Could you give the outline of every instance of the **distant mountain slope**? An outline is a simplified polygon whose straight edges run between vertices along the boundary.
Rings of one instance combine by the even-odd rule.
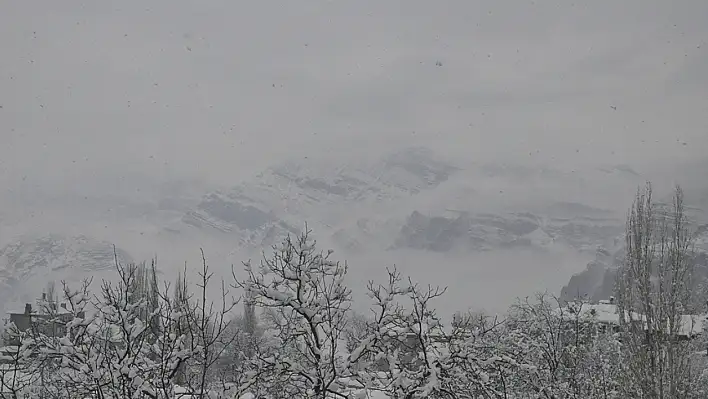
[[[67,236],[53,234],[39,237],[23,237],[0,249],[0,300],[7,305],[16,305],[23,301],[34,301],[42,292],[47,282],[56,280],[57,284],[62,280],[77,284],[84,278],[93,277],[99,280],[101,276],[114,272],[116,255],[120,262],[125,263],[134,261],[128,253],[118,248],[114,249],[113,245],[83,236]]]
[[[565,172],[546,167],[533,167],[505,164],[477,164],[473,162],[463,166],[442,160],[428,149],[408,148],[367,163],[348,164],[312,159],[282,163],[233,188],[205,194],[197,206],[184,214],[180,224],[170,226],[171,231],[195,231],[217,235],[240,247],[257,248],[267,247],[285,235],[298,232],[305,222],[321,236],[343,249],[354,251],[412,248],[438,252],[457,250],[491,250],[523,247],[545,249],[553,245],[564,245],[580,251],[594,251],[599,245],[608,245],[622,230],[623,222],[616,210],[606,209],[608,193],[616,194],[618,187],[634,191],[641,176],[625,166]]]
[[[351,165],[335,165],[309,160],[298,163],[288,162],[268,169],[254,178],[226,192],[219,191],[206,194],[194,210],[186,213],[182,220],[186,225],[228,234],[244,245],[259,246],[268,245],[285,234],[298,232],[304,222],[324,230],[335,229],[340,224],[349,222],[358,210],[366,211],[375,210],[377,205],[398,200],[404,201],[425,191],[436,188],[460,169],[454,166],[436,159],[429,150],[414,148],[391,154],[371,164]]]
[[[394,247],[405,247],[443,252],[458,247],[479,250],[522,247],[529,248],[545,248],[553,244],[563,244],[580,251],[594,250],[598,246],[606,245],[609,237],[614,237],[622,230],[619,221],[606,212],[588,207],[581,204],[572,204],[579,209],[575,216],[555,217],[552,212],[541,213],[521,212],[494,214],[459,212],[455,215],[443,216],[425,216],[415,210],[409,217],[396,239]],[[580,210],[592,209],[597,216],[586,216]],[[557,207],[561,209],[569,207],[568,203],[558,203]],[[549,207],[549,211],[553,211],[554,207]]]

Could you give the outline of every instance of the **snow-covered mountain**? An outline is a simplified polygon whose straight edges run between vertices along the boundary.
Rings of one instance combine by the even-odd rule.
[[[208,190],[200,197],[191,185],[171,190],[157,189],[141,196],[126,194],[127,209],[117,195],[103,210],[98,195],[80,197],[79,205],[96,204],[84,222],[77,213],[71,213],[72,232],[87,232],[81,240],[66,237],[14,239],[4,252],[21,255],[0,258],[3,281],[18,281],[48,275],[34,270],[50,270],[58,281],[71,269],[73,281],[95,274],[94,269],[112,259],[112,246],[101,240],[117,243],[142,258],[158,255],[165,271],[199,263],[199,249],[203,247],[214,269],[229,275],[231,267],[306,226],[312,229],[322,249],[334,248],[340,259],[352,261],[352,278],[360,284],[394,263],[419,280],[448,286],[464,282],[466,287],[452,287],[448,293],[464,308],[482,300],[507,304],[516,296],[559,286],[586,263],[599,247],[611,247],[624,226],[624,211],[638,185],[645,179],[626,166],[564,170],[557,167],[444,159],[427,149],[408,148],[378,157],[359,158],[311,157],[276,164],[231,187]],[[525,277],[516,285],[501,282],[521,269]],[[495,282],[506,285],[503,297],[487,290]],[[478,284],[472,296],[469,284]],[[29,295],[31,300],[37,292],[12,294]],[[462,272],[467,274],[462,280],[455,276]]]
[[[243,245],[266,246],[286,234],[298,232],[306,221],[310,227],[321,232],[329,231],[333,233],[353,223],[355,229],[366,215],[377,214],[396,204],[404,204],[424,192],[433,190],[448,180],[459,168],[436,159],[430,151],[415,148],[392,154],[376,162],[357,164],[333,164],[315,160],[304,160],[298,163],[288,162],[271,168],[259,174],[252,179],[228,191],[218,191],[207,194],[195,209],[185,214],[182,220],[185,225],[227,234]]]
[[[66,236],[58,234],[53,234],[37,237],[22,237],[0,249],[0,300],[7,311],[16,308],[24,302],[34,302],[49,281],[55,281],[58,285],[63,279],[70,283],[79,284],[83,278],[92,277],[98,281],[114,271],[116,256],[119,262],[126,263],[134,261],[129,254],[107,242],[98,241],[85,236]]]
[[[499,164],[455,164],[438,159],[431,151],[413,148],[397,152],[370,163],[346,164],[308,160],[278,165],[231,189],[207,193],[195,208],[184,215],[180,224],[169,227],[174,231],[187,232],[194,229],[224,237],[241,246],[256,248],[268,246],[286,234],[299,232],[305,222],[331,244],[349,251],[407,248],[441,252],[456,250],[489,250],[521,247],[543,249],[553,245],[565,245],[580,251],[593,251],[621,232],[623,222],[617,210],[605,208],[606,202],[598,206],[572,195],[598,182],[598,196],[618,185],[634,190],[640,176],[626,167],[596,169],[582,174],[551,169]],[[556,198],[558,191],[564,194]]]

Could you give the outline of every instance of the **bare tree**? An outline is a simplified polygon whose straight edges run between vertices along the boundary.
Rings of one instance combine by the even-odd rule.
[[[644,190],[639,191],[628,216],[626,230],[626,257],[619,271],[616,286],[624,356],[629,372],[622,386],[629,396],[651,399],[658,398],[690,398],[695,376],[691,367],[691,341],[683,338],[691,335],[692,324],[685,315],[695,314],[695,301],[690,288],[693,265],[692,258],[692,241],[684,208],[683,192],[680,187],[676,187],[671,205],[665,210],[653,202],[651,185],[647,184]]]
[[[186,363],[186,377],[185,382],[191,394],[201,398],[208,393],[215,371],[213,367],[219,360],[226,349],[236,338],[233,334],[227,334],[232,321],[230,314],[235,305],[239,302],[230,296],[223,280],[221,281],[220,294],[220,303],[217,305],[209,299],[208,295],[213,286],[211,282],[213,274],[210,270],[202,249],[202,268],[198,274],[197,289],[194,294],[190,294],[185,279],[178,295],[182,307],[187,345],[190,349],[191,357]]]
[[[49,306],[48,305],[50,311],[55,309],[51,309],[52,307],[56,307],[58,303],[59,299],[59,293],[57,292],[56,285],[55,281],[51,280],[47,284],[45,295],[46,302]]]

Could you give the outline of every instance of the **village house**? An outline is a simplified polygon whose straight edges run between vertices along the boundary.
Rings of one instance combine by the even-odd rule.
[[[556,310],[557,315],[568,322],[588,322],[597,324],[600,332],[608,332],[606,331],[618,332],[620,328],[620,316],[617,304],[615,302],[613,297],[608,300],[602,300],[597,303],[582,302],[576,303],[568,303],[567,305]],[[680,339],[693,339],[699,336],[703,333],[707,320],[708,315],[704,314],[696,315],[681,315],[679,330],[678,335]],[[640,324],[645,319],[643,315],[635,312],[632,315],[631,319]]]
[[[50,337],[57,337],[65,335],[66,331],[66,325],[75,318],[74,314],[67,310],[66,304],[56,302],[47,298],[47,294],[42,294],[42,298],[36,301],[36,308],[29,303],[25,304],[24,312],[18,313],[10,313],[9,318],[5,319],[5,331],[13,324],[17,332],[27,332],[33,329],[37,332]],[[17,345],[16,339],[6,333],[3,338],[7,340],[3,345]],[[83,313],[79,313],[78,317],[83,318]]]

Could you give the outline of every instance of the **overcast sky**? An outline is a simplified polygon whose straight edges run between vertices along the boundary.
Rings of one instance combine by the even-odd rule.
[[[402,1],[232,1],[136,0],[104,1],[5,1],[0,12],[0,181],[5,191],[54,183],[64,188],[78,186],[85,177],[135,173],[155,177],[196,177],[223,184],[279,160],[309,154],[365,154],[403,144],[426,145],[446,155],[527,163],[626,163],[634,165],[703,156],[708,146],[708,2],[701,0],[572,1]]]

